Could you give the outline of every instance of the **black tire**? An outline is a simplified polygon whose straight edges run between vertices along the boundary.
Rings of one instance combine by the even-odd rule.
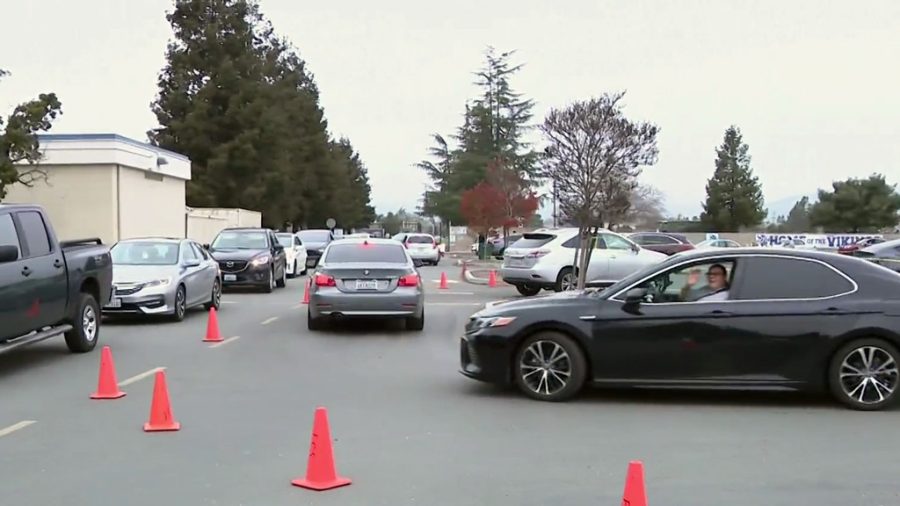
[[[425,321],[425,312],[423,307],[422,313],[416,317],[410,317],[406,318],[405,322],[406,330],[415,331],[421,331],[424,329]]]
[[[576,271],[571,267],[565,267],[559,272],[556,283],[553,291],[560,292],[573,289],[572,287],[577,286]],[[567,280],[571,277],[571,281]],[[570,286],[570,288],[565,287]]]
[[[171,319],[176,322],[180,322],[184,320],[187,312],[186,290],[183,284],[177,288],[173,311]]]
[[[284,265],[282,269],[282,274],[276,281],[276,286],[279,288],[285,288],[287,283],[287,274],[286,265]]]
[[[203,306],[208,311],[213,308],[219,311],[221,304],[221,300],[222,288],[220,279],[217,277],[214,282],[211,294],[211,300]]]
[[[274,282],[275,275],[274,266],[270,270],[270,274],[267,280],[266,285],[263,286],[262,289],[264,293],[273,293],[275,286],[275,280]]]
[[[555,402],[567,400],[576,395],[584,385],[588,370],[586,359],[581,349],[572,338],[559,332],[545,331],[532,335],[523,341],[516,352],[513,365],[515,382],[518,388],[529,397],[537,400]],[[552,364],[556,373],[543,369],[543,364],[537,365],[535,361],[537,357],[534,346],[540,346],[548,362],[555,356]],[[563,381],[562,370],[569,373],[568,381]],[[565,352],[565,356],[558,356],[557,346]],[[527,360],[527,364],[523,364],[523,360]],[[550,391],[545,394],[542,390]]]
[[[86,293],[80,293],[78,299],[78,305],[72,321],[73,329],[64,334],[65,341],[68,348],[71,352],[80,353],[88,352],[94,349],[97,343],[99,337],[101,321],[101,311],[99,305],[93,295]]]
[[[516,285],[516,288],[519,293],[524,296],[534,296],[538,294],[541,290],[540,286],[524,285]]]
[[[312,331],[316,331],[323,330],[325,326],[322,318],[313,318],[310,311],[308,309],[308,319],[307,317],[308,330]]]
[[[897,392],[900,381],[898,374],[898,364],[900,364],[900,351],[892,344],[882,339],[874,338],[866,338],[852,341],[844,345],[834,355],[828,368],[828,383],[832,394],[838,401],[855,410],[868,411],[882,410],[897,403]],[[883,373],[875,373],[884,363],[889,363]],[[886,395],[883,388],[879,388],[879,384],[894,390]],[[842,381],[841,374],[848,374]],[[857,397],[857,393],[861,395],[862,401]],[[864,365],[868,359],[870,366]],[[845,360],[849,366],[844,366]]]

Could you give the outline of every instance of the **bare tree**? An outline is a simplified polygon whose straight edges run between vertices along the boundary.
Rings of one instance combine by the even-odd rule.
[[[578,266],[587,266],[599,229],[616,214],[627,208],[638,177],[644,166],[655,164],[658,156],[656,139],[659,129],[656,125],[632,121],[624,116],[620,102],[624,95],[624,91],[575,103],[563,109],[554,109],[549,112],[541,128],[548,144],[544,160],[544,173],[556,183],[560,210],[567,220],[577,225],[581,239],[580,257],[576,263],[579,289],[585,288],[587,269]]]
[[[665,216],[664,195],[656,188],[649,185],[635,183],[628,196],[627,205],[616,210],[607,221],[609,226],[626,225],[640,229],[656,229]]]

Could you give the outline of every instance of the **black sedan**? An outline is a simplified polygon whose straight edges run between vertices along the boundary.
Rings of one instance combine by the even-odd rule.
[[[491,304],[470,318],[461,341],[461,373],[482,381],[517,385],[526,395],[539,400],[558,401],[573,397],[583,386],[715,388],[828,391],[851,408],[870,411],[885,408],[897,399],[900,334],[900,274],[879,265],[849,256],[813,251],[738,248],[689,251],[636,273],[602,291],[564,292],[560,294]]]

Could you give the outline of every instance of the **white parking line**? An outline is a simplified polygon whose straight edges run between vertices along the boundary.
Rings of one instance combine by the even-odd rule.
[[[461,302],[432,302],[428,305],[437,306],[482,306],[484,303]]]
[[[261,325],[267,325],[279,319],[278,318],[276,315],[275,317],[271,317],[261,322]]]
[[[432,292],[432,291],[427,292],[428,294],[445,295],[475,295],[475,293],[473,292],[463,292],[447,290],[445,291],[436,291]]]
[[[232,342],[238,339],[240,339],[240,336],[235,336],[228,338],[220,342],[210,345],[209,348],[216,348],[224,345],[230,342]]]
[[[24,420],[17,423],[2,429],[0,429],[0,437],[6,436],[21,429],[25,428],[37,422],[33,420]]]
[[[222,304],[236,304],[239,302],[235,301],[227,300],[223,300],[219,302]]]
[[[126,379],[118,383],[118,387],[123,387],[131,384],[141,380],[155,374],[156,372],[161,371],[166,369],[166,367],[157,367],[149,370]]]

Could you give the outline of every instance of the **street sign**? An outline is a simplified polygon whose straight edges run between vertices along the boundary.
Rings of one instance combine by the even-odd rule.
[[[336,220],[332,218],[328,218],[326,221],[326,224],[327,228],[332,229],[334,228],[336,224]]]

